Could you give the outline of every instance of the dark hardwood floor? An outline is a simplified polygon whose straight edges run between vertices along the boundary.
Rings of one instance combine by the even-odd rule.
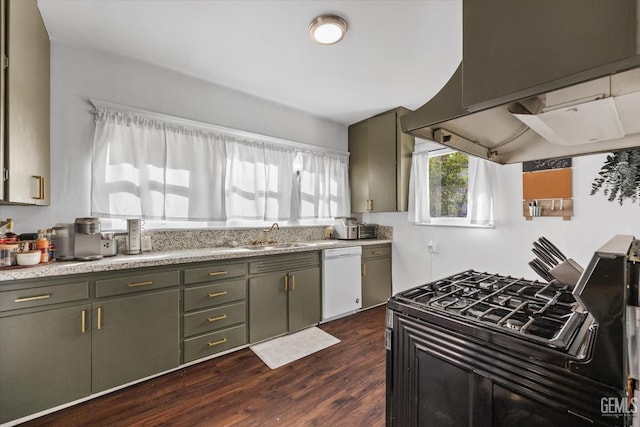
[[[31,426],[195,426],[383,426],[385,418],[385,360],[384,337],[384,305],[348,317],[330,322],[319,327],[342,341],[338,344],[278,369],[271,370],[248,348],[179,370],[23,424]]]

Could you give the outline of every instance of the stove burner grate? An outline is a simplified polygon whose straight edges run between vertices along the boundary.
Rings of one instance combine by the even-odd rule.
[[[572,294],[564,288],[553,284],[469,270],[411,290],[399,295],[399,299],[404,299],[424,307],[429,307],[484,324],[500,328],[505,331],[555,347],[568,347],[575,331],[579,328],[586,314],[574,309],[577,303]]]

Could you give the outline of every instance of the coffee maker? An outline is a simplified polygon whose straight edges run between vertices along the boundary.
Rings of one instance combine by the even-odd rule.
[[[86,261],[102,259],[103,257],[101,247],[101,226],[99,218],[86,217],[88,218],[76,218],[75,221],[74,246],[74,255],[77,260]]]

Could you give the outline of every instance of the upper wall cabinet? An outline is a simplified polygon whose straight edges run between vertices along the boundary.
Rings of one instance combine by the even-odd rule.
[[[2,17],[1,54],[2,63],[0,81],[0,163],[4,185],[0,186],[0,203],[8,203],[38,205],[50,205],[49,179],[50,173],[50,47],[49,38],[37,6],[37,0],[0,0]]]
[[[528,1],[486,0],[482,1],[464,0],[463,5],[463,41],[462,104],[468,111],[477,111],[618,72],[627,69],[640,66],[638,27],[638,2],[634,0],[609,2],[597,0]]]
[[[356,213],[406,211],[408,207],[408,187],[411,162],[411,155],[414,145],[414,137],[401,131],[399,117],[411,111],[400,107],[354,124],[348,127],[348,146],[350,154],[349,165],[349,174],[351,190],[351,210]]]

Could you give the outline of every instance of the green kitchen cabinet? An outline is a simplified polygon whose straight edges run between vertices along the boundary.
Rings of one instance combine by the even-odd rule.
[[[180,328],[179,289],[169,290],[120,298],[103,302],[94,303],[92,378],[92,391],[95,393],[177,367],[180,359]]]
[[[288,272],[279,272],[258,277],[254,277],[249,280],[249,292],[250,298],[249,321],[250,325],[249,330],[251,343],[257,342],[269,338],[286,333],[288,330],[288,289],[284,287],[288,277]]]
[[[91,394],[91,332],[88,328],[90,305],[82,305],[43,311],[0,318],[0,423],[19,418],[52,407],[87,396]]]
[[[288,331],[293,332],[318,323],[321,318],[321,275],[319,267],[310,269],[297,271],[289,273],[289,291],[288,312],[289,316],[288,323]]]
[[[408,189],[411,155],[414,145],[414,136],[402,133],[399,118],[410,111],[401,107],[351,125],[348,129],[349,171],[349,178],[351,193],[351,210],[356,213],[406,211],[408,206]]]
[[[362,259],[362,266],[361,270],[362,276],[362,307],[367,308],[384,303],[390,298],[392,292],[391,265],[391,245],[363,246]]]
[[[184,270],[184,277],[185,285],[183,303],[183,364],[247,344],[247,277],[248,266],[247,262],[229,261],[231,262],[216,262]]]
[[[3,183],[0,187],[0,202],[33,205],[50,205],[50,41],[38,8],[37,0],[0,0],[0,8],[2,20],[0,39],[0,58],[2,62],[0,69],[0,167],[2,171]]]
[[[91,391],[91,343],[89,291],[89,281],[68,282],[64,279],[49,281],[29,281],[23,289],[9,284],[1,288],[0,295],[0,423],[16,419],[55,406],[90,395]]]
[[[250,263],[250,271],[252,275],[249,281],[249,328],[250,342],[253,343],[289,332],[293,332],[318,323],[321,319],[321,276],[319,251],[301,254],[265,257],[261,260]]]

